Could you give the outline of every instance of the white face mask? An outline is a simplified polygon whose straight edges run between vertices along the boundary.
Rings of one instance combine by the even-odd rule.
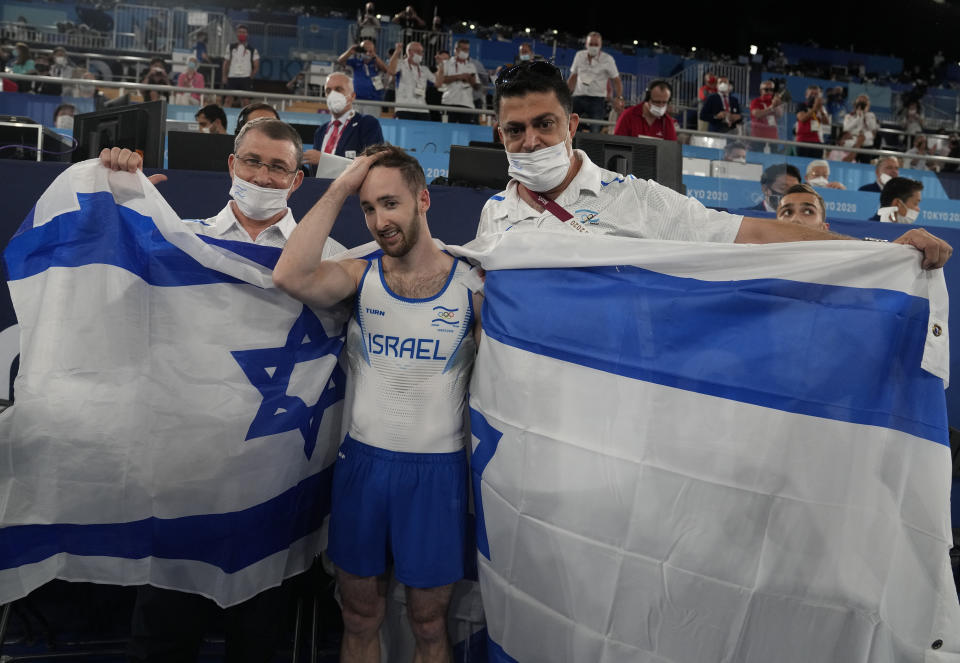
[[[543,193],[552,190],[562,182],[570,167],[570,156],[567,150],[566,139],[555,145],[532,152],[507,153],[509,165],[508,174],[533,192]]]
[[[881,187],[885,186],[892,178],[889,174],[883,173],[878,176],[878,181]]]
[[[842,143],[844,147],[854,147],[856,143],[856,140],[852,138],[846,140]]]
[[[828,179],[825,177],[818,177],[814,178],[808,178],[807,182],[813,186],[824,187],[828,185]]]
[[[730,89],[730,87],[729,83],[720,83],[717,88],[720,93],[723,94],[729,93]]]
[[[662,117],[666,113],[667,107],[665,106],[660,106],[649,103],[648,105],[650,113],[656,117]]]
[[[465,50],[459,50],[455,53],[458,60],[464,61],[468,59],[469,57],[469,50],[463,51]]]
[[[598,55],[600,51],[600,47],[598,46],[587,46],[587,51],[590,56],[594,56],[594,57]]]
[[[347,100],[346,96],[336,90],[328,92],[326,101],[328,108],[334,115],[340,115],[346,108],[347,104]]]
[[[211,127],[208,126],[200,128],[200,132],[209,134],[210,132],[210,128]]]
[[[905,216],[897,213],[898,221],[901,223],[907,223],[911,224],[915,222],[919,215],[919,209],[914,209],[906,208],[907,210]]]
[[[64,56],[56,56],[54,59],[55,64],[61,66],[63,66],[67,64],[67,58]]]
[[[419,65],[422,61],[422,55],[417,53],[413,53],[415,54],[412,54],[412,62],[417,65]]]
[[[528,61],[531,59],[531,55],[527,53],[521,53],[523,54],[519,54],[519,60],[522,61]]]
[[[747,161],[745,156],[741,157],[738,157],[730,159],[729,160],[729,161],[737,163],[745,164]]]
[[[290,189],[264,188],[248,182],[234,175],[233,182],[229,195],[233,198],[242,213],[250,219],[259,220],[265,220],[287,209],[287,195]]]
[[[72,130],[74,127],[74,117],[71,115],[61,115],[57,117],[55,123],[55,127],[61,129],[65,129]]]

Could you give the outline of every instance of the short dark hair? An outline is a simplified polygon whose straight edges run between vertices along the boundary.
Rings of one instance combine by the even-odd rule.
[[[387,143],[382,143],[366,147],[361,156],[367,156],[383,153],[385,154],[370,166],[370,170],[380,167],[399,169],[403,178],[408,187],[415,196],[427,187],[423,169],[418,161],[401,148]]]
[[[466,38],[461,38],[456,41],[456,45],[458,46],[462,44],[466,44],[469,48],[470,44],[470,40]]]
[[[761,177],[761,185],[769,187],[777,178],[783,175],[789,175],[795,177],[799,182],[803,179],[798,168],[791,164],[779,163],[771,166],[764,170]]]
[[[258,110],[268,110],[273,113],[273,114],[276,119],[280,119],[278,113],[274,107],[269,104],[262,102],[254,102],[242,108],[238,116],[237,125],[234,133],[238,135],[241,129],[245,125],[250,114]]]
[[[665,89],[672,96],[672,86],[666,79],[656,79],[648,84],[644,97],[644,101],[649,101],[653,89],[658,88]]]
[[[235,32],[241,29],[249,31],[247,25],[243,24],[238,24],[235,28]]]
[[[495,86],[495,110],[498,118],[500,113],[501,99],[505,97],[519,97],[534,92],[554,92],[557,98],[568,116],[572,113],[572,98],[570,90],[560,70],[553,64],[543,61],[535,61],[522,63],[505,70],[498,76]]]
[[[288,124],[279,119],[269,118],[257,118],[244,124],[234,141],[234,154],[238,153],[242,142],[248,133],[255,131],[262,133],[267,137],[274,140],[285,140],[291,142],[296,150],[296,169],[301,166],[303,158],[303,151],[302,140],[298,132]]]
[[[894,177],[889,180],[883,188],[880,195],[880,207],[887,207],[892,206],[894,199],[898,199],[904,202],[911,197],[915,192],[924,190],[923,184],[919,181],[908,178],[900,177]]]
[[[73,112],[70,114],[76,114],[76,106],[70,103],[60,103],[55,109],[53,114],[54,122],[60,114],[64,111],[68,110]]]
[[[724,154],[728,154],[737,149],[742,149],[748,152],[748,148],[745,142],[737,140],[732,140],[727,143],[724,148]]]
[[[815,196],[821,211],[822,216],[826,219],[826,211],[825,202],[821,195],[809,184],[801,183],[790,187],[785,191],[781,200],[781,205],[784,197],[791,194],[807,194]]]
[[[218,104],[210,104],[199,109],[195,114],[195,118],[202,114],[211,122],[219,119],[225,130],[227,126],[227,119],[224,111]]]

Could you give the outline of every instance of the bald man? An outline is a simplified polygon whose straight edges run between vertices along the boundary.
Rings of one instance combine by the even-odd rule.
[[[304,162],[312,166],[317,166],[322,153],[333,154],[344,157],[353,158],[369,146],[384,142],[381,126],[375,117],[358,113],[352,108],[356,96],[351,78],[341,73],[335,73],[328,76],[324,88],[327,107],[332,116],[332,120],[320,126],[314,136],[314,149],[304,151]]]

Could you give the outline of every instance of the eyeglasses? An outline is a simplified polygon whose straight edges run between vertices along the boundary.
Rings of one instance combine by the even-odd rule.
[[[546,77],[558,77],[563,78],[562,72],[554,64],[544,61],[534,61],[521,63],[502,71],[497,78],[495,84],[498,87],[509,84],[520,74],[527,71]]]
[[[270,175],[279,178],[293,176],[298,170],[290,170],[283,166],[276,164],[269,164],[252,157],[242,157],[234,155],[238,161],[242,163],[244,167],[250,170],[258,170],[262,167],[266,167]]]

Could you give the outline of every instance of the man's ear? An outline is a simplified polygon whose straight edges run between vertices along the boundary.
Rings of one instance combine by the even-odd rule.
[[[429,191],[426,187],[418,193],[418,213],[422,215],[426,213],[430,207],[431,201]]]

